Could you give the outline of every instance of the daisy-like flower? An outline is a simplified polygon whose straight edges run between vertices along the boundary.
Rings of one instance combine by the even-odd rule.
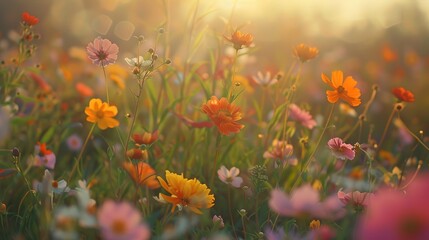
[[[101,99],[91,99],[89,103],[89,106],[85,108],[85,113],[87,116],[86,120],[89,122],[93,123],[97,123],[98,127],[103,130],[107,129],[108,128],[113,128],[119,126],[119,121],[113,118],[117,115],[118,111],[116,107],[117,106],[112,106],[105,102],[102,102]]]
[[[172,212],[174,212],[175,208],[178,207],[180,208],[185,207],[197,214],[202,214],[201,208],[211,208],[214,204],[215,199],[213,194],[210,194],[210,190],[205,184],[201,184],[199,180],[195,179],[188,179],[183,177],[183,174],[179,175],[174,173],[170,173],[167,169],[166,172],[166,182],[160,177],[158,175],[158,179],[161,185],[165,190],[171,194],[171,197],[164,194],[160,194],[163,200],[173,204]]]
[[[216,96],[212,96],[210,100],[207,101],[201,108],[204,113],[208,115],[208,116],[217,127],[221,134],[225,135],[229,135],[231,133],[237,133],[245,126],[236,122],[241,119],[242,115],[240,111],[240,108],[228,102],[227,98],[222,98],[219,100]]]
[[[111,240],[137,239],[144,240],[150,238],[150,229],[146,225],[141,223],[142,218],[140,212],[128,202],[115,202],[111,200],[106,200],[100,208],[98,212],[97,217],[101,231],[102,239]]]
[[[37,17],[33,16],[27,12],[23,12],[21,16],[21,18],[24,23],[25,24],[31,26],[36,25],[39,21],[39,19]]]
[[[392,88],[392,92],[396,98],[397,98],[398,102],[413,102],[415,101],[414,94],[411,92],[402,87],[398,87],[393,89]]]
[[[50,150],[47,149],[46,143],[38,143],[35,147],[35,154],[33,164],[35,166],[43,166],[49,169],[54,169],[56,162],[56,157],[54,153]]]
[[[357,83],[350,75],[344,80],[342,71],[333,71],[331,80],[324,74],[322,73],[321,77],[324,82],[335,90],[327,90],[326,92],[329,103],[336,103],[340,99],[344,100],[349,104],[354,107],[361,105],[361,99],[359,98],[361,95],[360,89],[356,88]]]
[[[126,58],[124,59],[129,66],[134,67],[138,67],[138,68],[150,66],[152,63],[152,61],[150,60],[146,60],[141,56],[137,57],[139,58]]]
[[[158,130],[155,130],[155,131],[151,133],[147,132],[143,132],[139,134],[133,134],[132,138],[136,144],[143,145],[150,145],[156,141],[157,139],[158,141]]]
[[[294,48],[294,54],[301,62],[305,62],[315,58],[318,55],[319,51],[316,47],[311,47],[305,44],[301,43]]]
[[[160,187],[159,183],[156,179],[156,173],[154,169],[148,164],[144,162],[140,162],[135,165],[133,163],[129,162],[125,162],[124,164],[123,162],[123,167],[128,173],[134,181],[137,184],[141,186],[146,186],[150,188],[151,189],[155,189]]]
[[[37,180],[34,184],[34,187],[38,192],[46,194],[51,195],[52,193],[59,194],[65,193],[70,191],[70,189],[67,185],[67,181],[63,180],[58,181],[54,180],[52,175],[47,168],[44,173],[43,179],[42,182],[37,182]]]
[[[298,122],[305,127],[309,129],[311,129],[318,124],[316,122],[313,118],[310,114],[310,113],[300,108],[295,104],[290,104],[289,108],[290,112],[290,118]]]
[[[278,82],[278,80],[276,77],[272,78],[271,73],[272,72],[267,71],[264,76],[261,71],[258,71],[256,76],[253,76],[253,80],[259,85],[266,87],[266,86],[270,86]]]
[[[233,43],[234,48],[238,51],[238,50],[243,48],[243,46],[248,47],[253,43],[253,38],[252,34],[247,33],[243,33],[237,30],[230,36],[232,37],[225,37],[229,42]]]
[[[355,156],[355,153],[353,145],[342,142],[344,141],[340,138],[336,137],[337,138],[333,138],[328,141],[328,145],[334,156],[340,159],[346,160],[345,159],[353,160]]]
[[[217,171],[219,179],[223,182],[227,184],[229,184],[236,188],[239,188],[241,185],[243,181],[244,180],[240,177],[238,177],[238,176],[240,172],[239,168],[233,167],[229,170],[224,166],[220,166],[222,167]]]
[[[88,57],[94,64],[98,65],[103,66],[103,67],[113,63],[116,61],[119,50],[118,46],[110,41],[111,40],[100,38],[102,37],[97,37],[94,41],[88,44],[86,48]]]

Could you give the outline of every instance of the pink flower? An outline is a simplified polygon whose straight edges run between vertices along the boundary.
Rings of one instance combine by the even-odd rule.
[[[72,135],[68,137],[66,141],[67,145],[70,150],[75,152],[80,150],[82,146],[82,139],[76,134],[72,134]]]
[[[355,152],[353,147],[351,144],[347,144],[343,142],[343,140],[337,137],[335,138],[333,138],[328,141],[328,145],[334,156],[340,159],[346,159],[353,160],[355,156]]]
[[[316,121],[313,119],[309,112],[303,110],[296,105],[295,104],[291,104],[289,107],[291,120],[292,119],[298,122],[305,127],[309,129],[311,129],[315,126],[317,125]]]
[[[87,51],[88,57],[94,64],[98,65],[103,66],[103,67],[113,63],[116,61],[119,50],[118,46],[107,39],[102,39],[101,37],[97,37],[93,42],[89,43],[86,49]]]
[[[238,176],[240,172],[239,168],[233,167],[229,170],[224,166],[220,166],[222,167],[217,171],[219,179],[223,182],[231,185],[234,187],[239,188],[241,185],[243,181],[244,180],[240,177],[238,177]]]
[[[142,240],[150,238],[150,230],[146,225],[141,223],[141,217],[140,212],[136,209],[130,204],[126,202],[115,202],[111,200],[106,200],[100,208],[97,217],[101,231],[102,239],[111,240],[140,239]]]
[[[421,239],[429,239],[429,209],[427,205],[429,182],[429,175],[415,179],[405,191],[398,191],[390,189],[383,189],[377,192],[368,205],[365,212],[357,226],[356,231],[356,239],[369,240],[401,240],[410,239],[414,240]]]
[[[212,220],[215,225],[218,224],[216,225],[220,228],[224,228],[224,222],[222,217],[220,216],[214,215],[212,219]]]
[[[49,169],[54,169],[56,162],[56,157],[54,153],[52,151],[47,149],[46,144],[47,143],[38,143],[35,147],[35,154],[33,164],[35,166],[43,166]]]
[[[278,160],[282,161],[284,166],[287,162],[288,163],[294,166],[298,164],[298,163],[297,159],[293,156],[292,157],[293,149],[293,145],[289,144],[285,141],[280,141],[276,139],[272,141],[272,147],[267,151],[264,152],[263,157],[266,158],[271,159]]]
[[[339,200],[344,204],[347,205],[352,205],[355,209],[359,210],[363,207],[367,206],[370,200],[374,195],[373,193],[354,191],[355,192],[346,193],[340,190],[337,195]]]
[[[306,184],[297,189],[293,190],[290,197],[280,189],[275,189],[271,191],[271,196],[269,202],[269,206],[273,211],[282,216],[299,217],[307,216],[307,215],[318,218],[333,219],[337,219],[343,216],[345,212],[342,205],[336,196],[328,197],[325,201],[321,202],[319,192],[315,190],[308,184]]]

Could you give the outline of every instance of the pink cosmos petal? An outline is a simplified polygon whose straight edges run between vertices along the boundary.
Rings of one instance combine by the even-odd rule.
[[[269,207],[275,212],[280,215],[285,216],[292,216],[295,212],[293,208],[293,205],[286,193],[279,189],[273,189],[271,192],[271,196],[269,202]]]
[[[290,113],[289,115],[291,119],[292,119],[298,122],[305,127],[309,129],[315,128],[313,127],[317,125],[317,124],[315,120],[312,117],[308,111],[303,110],[296,105],[295,104],[291,104],[289,107]]]
[[[106,66],[115,62],[117,58],[117,55],[119,51],[119,47],[115,44],[113,44],[110,40],[97,37],[93,42],[88,44],[86,49],[87,51],[88,57],[93,63],[97,65]]]
[[[237,188],[239,188],[241,185],[243,181],[244,180],[240,177],[235,177],[232,182],[231,185]]]
[[[337,138],[333,138],[328,141],[328,145],[330,149],[334,156],[340,159],[346,159],[353,160],[355,156],[355,153],[353,145],[345,143],[344,143],[342,139],[335,137]]]
[[[230,177],[235,177],[239,175],[240,171],[238,168],[234,167],[231,168],[229,174],[230,172]]]

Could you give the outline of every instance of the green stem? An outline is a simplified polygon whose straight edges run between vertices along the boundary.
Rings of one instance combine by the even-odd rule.
[[[232,210],[231,199],[231,186],[228,186],[228,209],[230,217],[231,224],[232,228],[235,238],[236,239],[238,239],[235,229],[232,213],[231,208]]]
[[[91,128],[85,140],[80,152],[76,161],[71,172],[67,182],[68,183],[70,184],[70,182],[74,174],[78,167],[80,161],[86,148],[90,138],[91,137],[96,125],[96,123],[94,123]]]
[[[105,67],[102,63],[102,67],[105,81],[106,95],[107,103],[111,104],[110,103],[109,95],[108,86],[107,76],[106,74]]]
[[[394,108],[393,108],[391,113],[386,124],[380,141],[378,145],[377,149],[381,149],[383,143],[387,133],[387,131],[390,125],[393,118],[394,114],[396,111],[396,106],[395,104]]]

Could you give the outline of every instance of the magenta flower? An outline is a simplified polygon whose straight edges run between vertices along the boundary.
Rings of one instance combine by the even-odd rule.
[[[229,184],[236,188],[239,188],[241,185],[243,181],[244,180],[240,177],[238,177],[238,176],[240,172],[239,168],[233,167],[229,170],[224,166],[220,166],[222,167],[217,171],[219,179],[223,182],[227,184]]]
[[[94,64],[98,65],[103,66],[103,67],[113,63],[116,61],[119,50],[118,46],[107,39],[102,39],[101,37],[97,37],[93,42],[89,43],[86,49],[87,51],[88,57]]]
[[[101,231],[102,239],[111,240],[140,239],[142,240],[150,238],[150,230],[146,225],[141,223],[141,213],[130,204],[126,202],[115,202],[111,200],[106,200],[100,208],[97,217]]]
[[[345,160],[346,159],[353,160],[355,156],[355,152],[353,146],[354,145],[344,143],[343,140],[337,137],[335,138],[333,138],[328,141],[328,145],[335,157]]]
[[[368,205],[365,212],[356,228],[356,240],[400,240],[411,239],[415,240],[419,239],[429,239],[429,209],[427,205],[429,182],[429,175],[418,178],[404,191],[398,191],[391,189],[383,189],[377,192]]]
[[[294,104],[290,104],[289,108],[290,114],[289,114],[291,119],[298,122],[305,127],[309,129],[311,129],[318,124],[316,122],[313,118],[310,114],[310,113],[304,110],[303,110],[296,105]]]
[[[56,157],[54,153],[50,150],[47,149],[46,144],[47,143],[37,143],[36,147],[35,145],[35,150],[33,162],[33,166],[43,166],[49,169],[54,169],[56,162]]]
[[[306,184],[297,189],[293,190],[290,197],[286,193],[279,189],[275,189],[271,191],[271,196],[269,202],[269,206],[273,211],[282,216],[298,217],[309,216],[327,219],[337,219],[343,216],[345,212],[341,203],[336,196],[328,197],[325,201],[321,202],[319,192],[315,190],[308,184]]]
[[[374,195],[373,193],[354,191],[355,192],[346,193],[340,190],[337,195],[339,200],[345,205],[349,205],[353,206],[356,210],[359,210],[367,206],[370,200]]]
[[[280,141],[276,139],[274,140],[273,140],[271,148],[267,151],[264,152],[263,157],[265,158],[282,161],[284,166],[287,162],[288,163],[294,166],[298,164],[298,160],[293,156],[292,157],[293,149],[293,145],[289,144],[285,141]]]

